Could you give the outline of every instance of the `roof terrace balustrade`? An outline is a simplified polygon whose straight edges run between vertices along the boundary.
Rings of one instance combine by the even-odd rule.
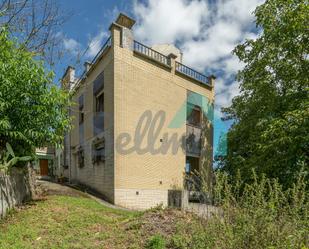
[[[134,41],[134,43],[133,47],[134,51],[147,57],[148,57],[165,65],[170,66],[170,62],[168,57],[164,55],[141,43],[136,41]]]
[[[211,87],[211,85],[207,76],[203,75],[203,74],[198,72],[193,69],[178,62],[176,62],[176,71],[187,76],[196,80]]]

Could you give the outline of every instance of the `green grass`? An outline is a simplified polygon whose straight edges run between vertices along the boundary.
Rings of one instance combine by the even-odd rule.
[[[140,248],[140,238],[137,230],[130,231],[130,233],[126,232],[124,224],[139,217],[141,213],[116,210],[105,207],[92,199],[80,197],[58,196],[50,196],[46,200],[35,202],[21,210],[13,212],[5,219],[0,224],[0,248],[65,248]]]

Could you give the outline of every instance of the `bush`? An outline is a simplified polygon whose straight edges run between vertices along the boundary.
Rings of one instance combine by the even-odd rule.
[[[250,249],[285,249],[304,248],[309,247],[308,226],[309,228],[309,213],[308,194],[306,191],[308,184],[305,173],[300,173],[297,182],[290,188],[284,191],[278,180],[268,179],[264,177],[258,178],[254,172],[252,178],[252,184],[245,184],[239,176],[236,182],[230,183],[228,176],[224,173],[217,173],[217,182],[214,191],[214,201],[221,211],[210,219],[205,220],[197,219],[191,224],[180,224],[175,235],[171,238],[170,248],[191,248]]]
[[[150,238],[147,243],[146,246],[147,249],[164,249],[165,247],[165,240],[162,236],[158,234],[159,235],[155,235]]]

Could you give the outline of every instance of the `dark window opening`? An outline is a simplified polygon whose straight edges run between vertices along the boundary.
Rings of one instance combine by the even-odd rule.
[[[199,164],[200,162],[199,157],[195,157],[187,156],[186,159],[185,174],[186,172],[185,183],[185,188],[190,191],[195,191],[199,189],[200,187],[201,181],[200,183]]]
[[[80,107],[79,110],[79,124],[82,124],[84,122],[84,118],[83,107]]]
[[[195,157],[187,156],[186,159],[186,173],[189,174],[190,174],[194,173],[199,172],[199,157]]]
[[[84,121],[84,97],[82,94],[79,98],[79,124],[82,124]]]

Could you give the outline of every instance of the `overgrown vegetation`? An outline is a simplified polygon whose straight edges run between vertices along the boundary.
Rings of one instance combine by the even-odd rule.
[[[69,126],[69,121],[66,111],[69,104],[68,98],[68,94],[59,89],[53,82],[53,73],[45,70],[42,62],[35,60],[34,55],[26,50],[26,48],[14,41],[10,40],[8,34],[3,27],[0,31],[0,153],[6,153],[6,143],[9,143],[13,148],[16,156],[31,156],[34,152],[34,148],[43,146],[47,144],[54,144],[61,143],[65,131]]]
[[[243,249],[272,249],[309,248],[309,242],[308,231],[309,225],[309,207],[306,177],[306,173],[300,173],[296,181],[291,188],[284,190],[277,180],[273,179],[269,179],[264,176],[259,178],[254,172],[252,175],[252,184],[245,183],[238,174],[237,180],[231,184],[226,173],[218,173],[216,186],[214,190],[215,203],[219,208],[219,212],[210,219],[206,220],[196,220],[189,226],[184,223],[179,225],[177,232],[172,238],[172,244],[171,248],[215,248],[230,249],[234,248]]]
[[[269,179],[263,177],[259,178],[253,173],[253,184],[247,184],[239,177],[235,184],[230,184],[226,174],[218,173],[216,187],[214,191],[216,204],[219,210],[209,219],[202,219],[193,214],[174,209],[158,207],[144,212],[130,212],[106,208],[90,198],[63,196],[64,192],[60,192],[61,196],[49,196],[46,200],[37,202],[10,216],[0,226],[0,248],[122,248],[146,248],[161,249],[165,248],[178,249],[236,249],[309,249],[308,229],[309,225],[309,211],[308,194],[306,190],[305,173],[299,174],[298,179],[291,188],[284,190],[277,180]]]
[[[146,244],[146,249],[164,249],[165,247],[165,240],[162,235],[157,235],[159,234],[152,236]]]
[[[245,65],[244,69],[238,73],[237,78],[240,83],[240,95],[233,99],[231,107],[224,109],[228,118],[236,121],[228,133],[228,146],[227,155],[221,163],[221,168],[235,178],[239,169],[245,180],[250,181],[251,170],[254,169],[258,175],[264,174],[271,178],[278,178],[281,184],[286,188],[292,185],[303,164],[308,168],[309,158],[309,80],[308,76],[309,66],[308,56],[309,52],[309,34],[307,29],[309,17],[309,6],[307,0],[270,0],[255,9],[256,23],[260,34],[256,40],[248,40],[235,48],[234,52]]]

